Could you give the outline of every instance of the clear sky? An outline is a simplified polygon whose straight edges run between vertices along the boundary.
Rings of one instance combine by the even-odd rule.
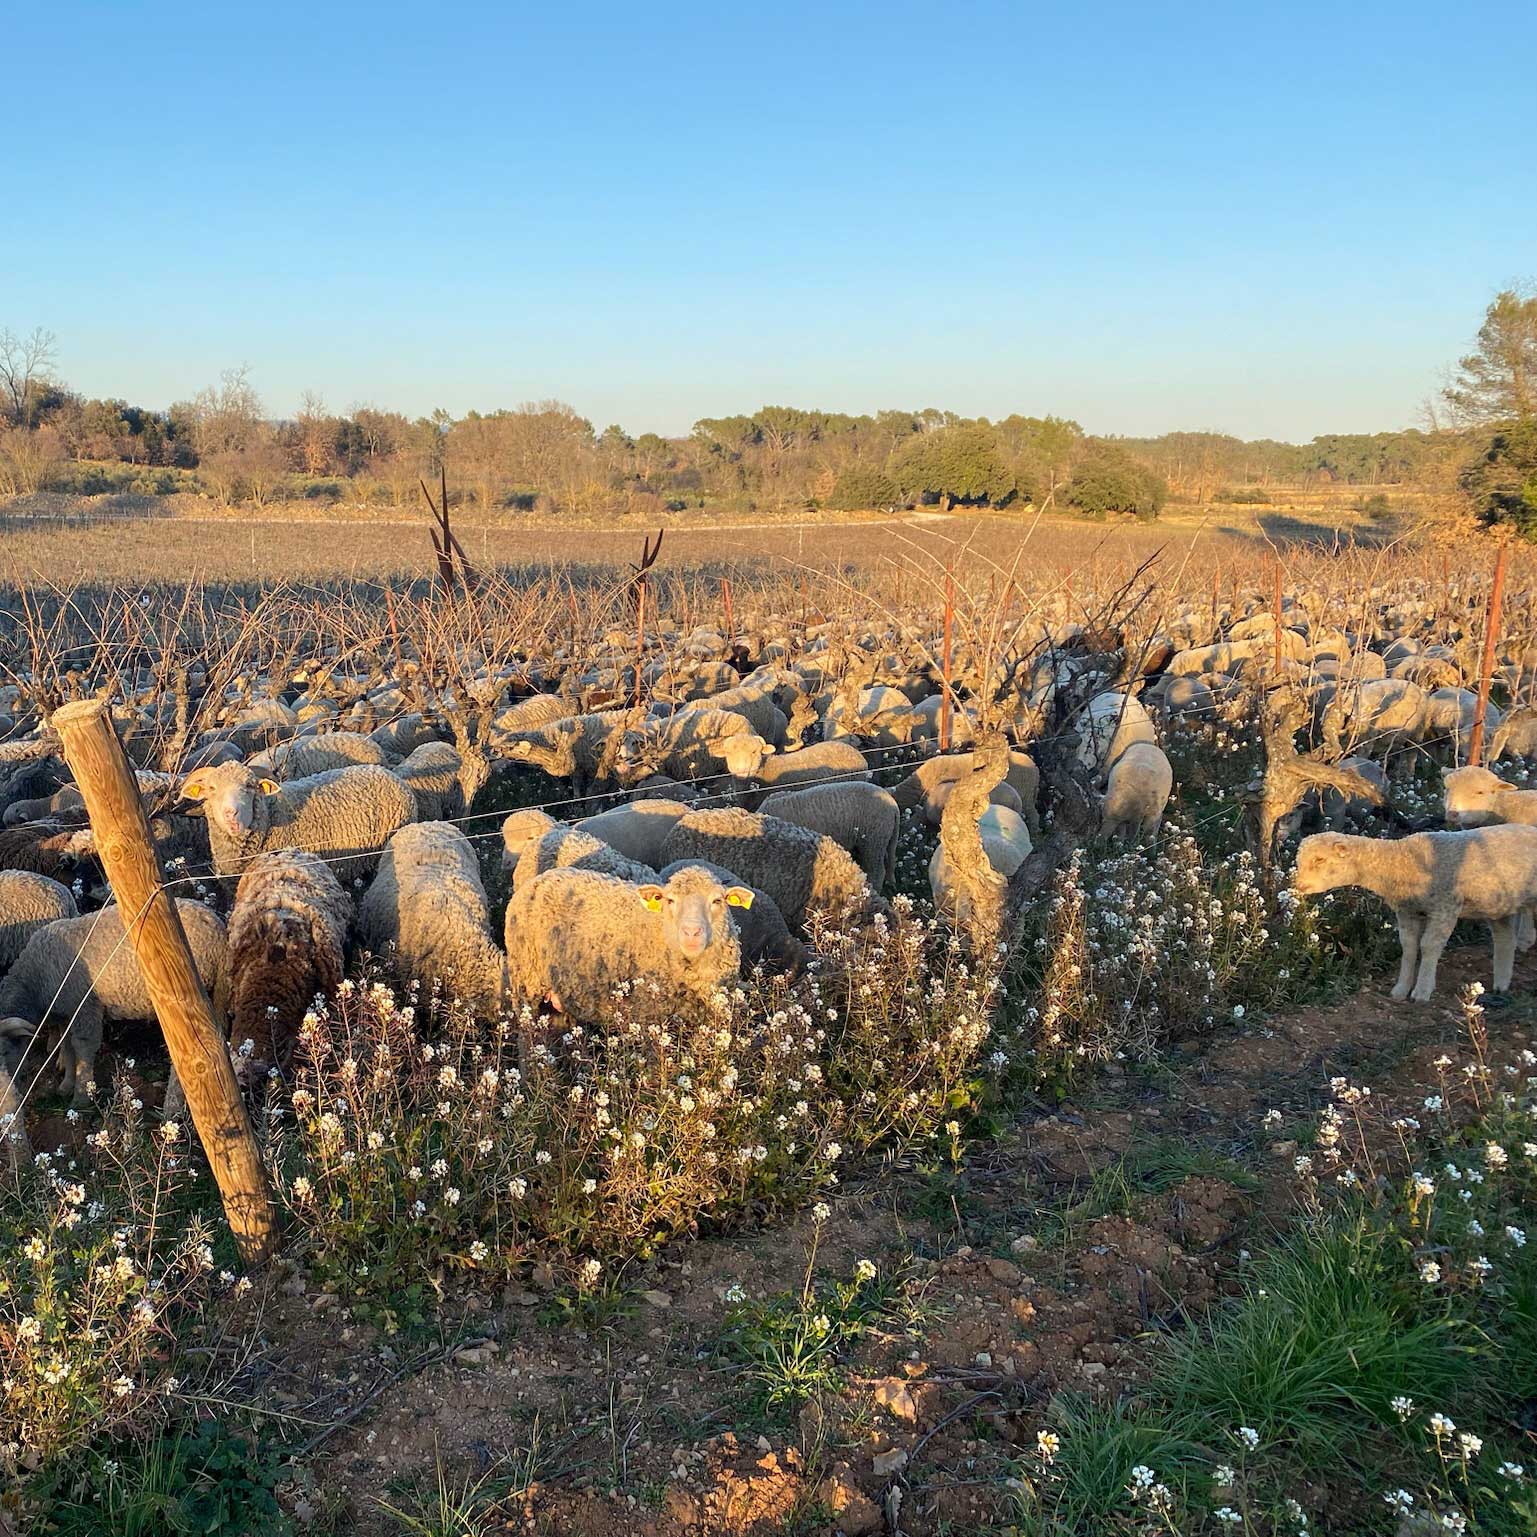
[[[289,414],[308,388],[339,410],[365,401],[424,414],[561,397],[602,426],[682,433],[697,418],[783,404],[850,410],[934,405],[970,414],[1063,413],[1106,433],[1206,428],[1291,438],[1414,425],[1496,289],[1537,274],[1537,7],[1529,1],[1049,5],[1016,3],[524,4],[75,4],[6,6],[0,28],[8,61],[0,176],[0,327],[56,331],[61,374],[78,390],[164,406],[244,362],[271,415]]]

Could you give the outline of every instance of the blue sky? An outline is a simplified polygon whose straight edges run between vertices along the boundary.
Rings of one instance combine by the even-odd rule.
[[[1537,10],[1528,0],[1467,4],[927,4],[633,5],[71,4],[6,14],[7,94],[0,326],[57,332],[62,373],[75,388],[163,406],[245,363],[271,414],[288,414],[308,388],[339,410],[364,401],[420,413],[562,397],[596,422],[664,432],[768,402],[851,410],[938,405],[968,414],[1066,413],[1094,432],[1209,428],[1286,438],[1414,425],[1497,288],[1537,275],[1537,131],[1533,127]]]

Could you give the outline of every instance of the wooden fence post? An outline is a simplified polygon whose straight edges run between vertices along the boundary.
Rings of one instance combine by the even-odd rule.
[[[1282,666],[1282,571],[1278,553],[1274,558],[1273,622],[1274,626],[1274,656],[1273,667],[1278,680]]]
[[[1486,714],[1489,697],[1494,657],[1500,623],[1503,590],[1509,547],[1508,543],[1502,543],[1499,548],[1489,596],[1476,711],[1468,758],[1469,765],[1476,766],[1481,763]]]
[[[734,619],[732,585],[729,577],[722,580],[722,591],[726,632],[727,652],[728,658],[734,647]]]
[[[176,908],[166,892],[135,778],[102,700],[84,700],[62,706],[51,718],[65,758],[82,795],[99,851],[196,1128],[216,1179],[239,1251],[247,1264],[258,1263],[270,1254],[277,1240],[276,1214],[265,1170],[234,1075],[226,1040],[196,969]]]

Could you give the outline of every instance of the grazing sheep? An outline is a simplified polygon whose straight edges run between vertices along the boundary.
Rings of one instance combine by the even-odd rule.
[[[744,681],[736,686],[711,695],[709,701],[712,707],[733,712],[746,718],[754,732],[774,747],[782,749],[786,745],[789,723],[787,713],[778,700],[782,697],[792,704],[800,697],[799,690],[782,677]]]
[[[513,813],[503,822],[503,868],[512,872],[513,891],[522,889],[539,875],[556,868],[578,868],[639,884],[656,880],[656,868],[630,859],[597,837],[532,809]]]
[[[1102,804],[1101,835],[1107,838],[1125,836],[1135,839],[1157,835],[1173,785],[1172,768],[1165,753],[1153,743],[1137,742],[1130,745],[1110,767]]]
[[[940,825],[944,808],[954,784],[972,774],[976,759],[972,750],[926,759],[890,791],[901,809],[920,809],[926,821],[936,827]],[[1040,835],[1036,807],[1039,791],[1039,769],[1027,752],[1012,749],[1006,778],[993,790],[994,797],[1006,784],[1014,789],[1018,801],[1017,810],[1024,816],[1034,836]]]
[[[1403,957],[1392,998],[1427,1002],[1434,992],[1438,961],[1459,918],[1487,920],[1493,937],[1493,985],[1498,992],[1510,988],[1519,922],[1537,901],[1537,827],[1495,826],[1466,831],[1418,833],[1397,841],[1330,833],[1311,835],[1300,845],[1294,884],[1300,894],[1315,894],[1354,885],[1374,892],[1393,909],[1399,929]]]
[[[380,861],[380,867],[359,908],[359,929],[365,943],[378,954],[393,945],[400,974],[446,985],[481,1018],[498,1015],[504,998],[504,959],[491,934],[487,899],[474,849],[462,832],[442,821],[409,825],[393,835]]]
[[[247,1040],[253,1043],[250,1053],[237,1055],[239,1075],[250,1084],[267,1068],[285,1069],[304,1017],[317,995],[332,995],[344,976],[347,932],[353,917],[353,903],[324,861],[301,849],[287,849],[262,854],[250,863],[239,880],[228,927],[228,951],[231,1043],[240,1049]]]
[[[1371,680],[1338,689],[1323,712],[1321,731],[1331,759],[1342,758],[1347,741],[1363,754],[1386,758],[1419,742],[1424,729],[1428,698],[1424,690],[1404,679]]]
[[[4,974],[16,960],[33,934],[49,923],[59,919],[77,917],[76,903],[69,888],[55,880],[32,872],[10,870],[0,872],[0,975]]]
[[[1490,762],[1495,762],[1507,755],[1527,757],[1537,756],[1537,708],[1523,706],[1510,711],[1492,735],[1488,757]]]
[[[1500,779],[1488,770],[1478,766],[1442,771],[1445,790],[1445,815],[1448,823],[1464,829],[1499,824],[1537,825],[1537,790],[1523,790]]]
[[[268,749],[248,760],[248,767],[257,774],[284,780],[304,778],[333,769],[357,765],[383,765],[388,760],[386,750],[370,736],[348,731],[332,731],[317,736],[297,738]]]
[[[192,775],[183,785],[183,796],[203,804],[215,871],[222,876],[239,875],[256,856],[274,849],[301,848],[338,863],[338,876],[373,870],[384,845],[398,829],[417,818],[415,795],[389,770],[376,766],[353,766],[279,784],[257,776],[245,765],[227,764]]]
[[[792,929],[801,930],[811,912],[823,913],[834,922],[881,907],[858,865],[838,843],[807,828],[735,807],[694,811],[678,820],[662,843],[663,864],[700,860],[731,870],[743,883],[764,890],[772,897]]]
[[[877,891],[895,881],[897,846],[901,812],[891,793],[869,782],[851,780],[833,783],[812,784],[799,789],[778,791],[767,796],[759,806],[760,813],[809,828],[832,838],[856,858],[872,888]]]
[[[1075,721],[1079,736],[1077,759],[1084,768],[1097,775],[1102,775],[1134,742],[1156,743],[1156,733],[1149,713],[1134,696],[1118,692],[1101,692],[1090,699]]]
[[[738,755],[743,751],[741,742],[748,742],[759,760],[774,751],[773,746],[756,733],[745,716],[724,709],[691,707],[666,718],[648,721],[624,732],[619,754],[620,778],[627,784],[652,772],[661,772],[680,780],[691,780],[721,773],[727,742],[737,743]]]
[[[769,894],[755,887],[750,887],[753,899],[749,906],[735,906],[731,912],[738,931],[744,962],[751,964],[763,964],[767,969],[797,975],[803,970],[806,960],[806,947],[791,934],[783,916]],[[664,884],[680,870],[692,867],[704,870],[725,888],[737,883],[737,877],[724,867],[699,860],[689,860],[667,866],[659,872],[659,879]]]
[[[383,750],[388,762],[399,762],[426,743],[437,739],[420,712],[410,712],[382,724],[369,733],[370,739]]]
[[[126,941],[120,910],[113,904],[93,914],[57,920],[34,933],[0,986],[0,1021],[25,1020],[41,1031],[51,1017],[67,1023],[60,1054],[62,1091],[81,1101],[94,1081],[94,1064],[102,1039],[104,1020],[148,1020],[156,1015],[131,945]],[[199,974],[222,1012],[227,994],[228,977],[226,936],[223,922],[200,902],[185,899],[175,902]]]
[[[418,819],[424,822],[433,822],[463,817],[468,810],[462,779],[463,760],[460,753],[449,743],[430,739],[418,746],[392,770],[398,779],[410,789],[417,801]]]
[[[579,820],[574,824],[577,830],[598,838],[627,857],[654,870],[660,868],[662,843],[674,823],[692,808],[681,801],[663,798],[634,800],[622,806]]]
[[[552,778],[569,778],[578,797],[587,794],[595,784],[615,777],[623,736],[632,719],[628,711],[603,711],[561,718],[515,735],[502,744],[508,758],[537,767]]]
[[[869,779],[870,772],[864,755],[854,743],[838,740],[818,743],[782,754],[769,755],[758,737],[744,737],[727,740],[722,753],[727,771],[743,790],[750,781],[767,789],[787,789],[832,780]]]
[[[703,870],[692,865],[673,874],[666,884],[635,885],[600,874],[570,869],[547,871],[514,895],[505,913],[509,995],[512,1005],[538,1008],[547,998],[557,1011],[591,1023],[614,1018],[617,988],[628,987],[636,1005],[653,997],[657,1008],[670,1011],[688,998],[706,1001],[720,985],[739,973],[742,947],[730,912],[752,904],[752,893],[744,884],[725,887]]]

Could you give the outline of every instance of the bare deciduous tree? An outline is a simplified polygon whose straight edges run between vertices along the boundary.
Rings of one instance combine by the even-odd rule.
[[[39,326],[24,338],[8,330],[0,331],[0,392],[9,420],[13,425],[25,428],[32,426],[36,408],[36,397],[39,387],[48,382],[49,372],[56,361],[56,336]]]

